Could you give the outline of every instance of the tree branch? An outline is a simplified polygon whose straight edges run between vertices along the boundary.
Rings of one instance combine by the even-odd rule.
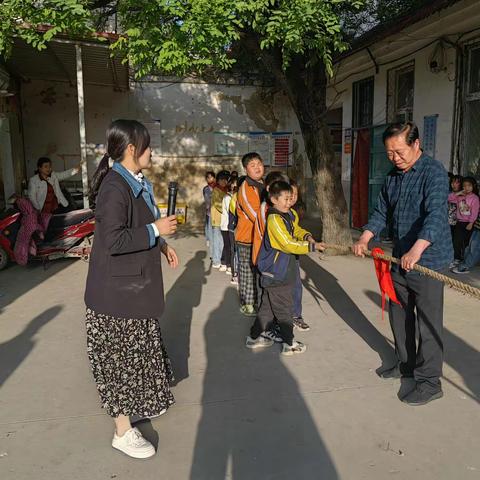
[[[263,50],[261,49],[258,35],[251,31],[246,31],[241,34],[241,45],[249,52],[262,60],[261,67],[265,73],[273,76],[278,86],[286,91],[288,87],[282,65],[281,49],[276,48],[269,50]]]

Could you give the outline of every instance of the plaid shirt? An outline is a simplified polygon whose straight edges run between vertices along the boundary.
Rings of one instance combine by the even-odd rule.
[[[448,176],[442,164],[423,154],[411,169],[404,173],[395,169],[388,174],[377,201],[377,205],[368,224],[364,226],[364,230],[368,230],[378,236],[387,225],[387,219],[391,218],[393,230],[393,255],[399,258],[409,251],[419,238],[432,243],[424,252],[418,264],[434,270],[440,270],[446,268],[453,259],[453,251],[450,227],[448,221]],[[399,268],[394,265],[394,269]]]

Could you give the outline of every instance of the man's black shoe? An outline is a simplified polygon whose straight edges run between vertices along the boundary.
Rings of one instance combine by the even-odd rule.
[[[419,406],[424,405],[434,400],[439,399],[443,397],[443,392],[441,389],[435,392],[433,392],[426,390],[420,385],[418,383],[415,389],[404,397],[403,396],[402,402],[406,403],[412,406]]]
[[[400,369],[398,365],[396,365],[396,366],[378,373],[379,376],[384,379],[398,379],[403,377],[408,378],[414,377],[412,373],[401,373]]]

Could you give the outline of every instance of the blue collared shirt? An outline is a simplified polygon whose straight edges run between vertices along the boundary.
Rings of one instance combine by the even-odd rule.
[[[118,162],[114,162],[112,169],[121,175],[131,188],[134,195],[137,199],[141,194],[156,220],[160,218],[160,213],[158,208],[155,203],[153,187],[150,181],[144,177],[140,181],[136,179],[128,169]],[[150,247],[155,246],[157,237],[154,226],[149,223],[146,227],[149,233]],[[158,238],[161,245],[167,242],[161,237]]]
[[[448,222],[448,178],[446,170],[441,163],[424,154],[420,158],[409,171],[404,172],[394,169],[387,176],[377,201],[377,205],[368,223],[363,228],[374,233],[376,237],[387,227],[388,219],[392,222],[393,238],[393,256],[399,258],[409,251],[418,239],[422,239],[432,243],[422,254],[419,264],[434,270],[446,269],[453,259],[453,252],[451,232]],[[394,264],[392,269],[399,269]]]

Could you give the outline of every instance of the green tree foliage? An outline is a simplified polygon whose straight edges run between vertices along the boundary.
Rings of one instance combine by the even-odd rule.
[[[365,0],[121,0],[114,2],[107,0],[3,0],[0,9],[0,52],[7,52],[14,35],[22,38],[37,49],[42,49],[54,35],[94,35],[94,30],[109,20],[115,13],[120,34],[112,49],[122,51],[138,77],[157,72],[184,76],[191,74],[204,75],[214,71],[225,71],[234,67],[266,71],[287,94],[298,117],[315,182],[326,238],[346,241],[350,239],[347,209],[341,185],[341,169],[335,159],[328,129],[325,123],[327,78],[332,72],[334,55],[348,48],[342,33],[342,15],[360,10]]]
[[[94,33],[93,24],[93,17],[95,12],[90,10],[90,2],[83,0],[3,0],[0,4],[0,53],[8,54],[10,50],[14,36],[24,39],[27,43],[40,50],[46,48],[46,43],[56,35],[62,33],[67,33],[71,35],[85,35]]]
[[[159,70],[180,74],[200,72],[207,68],[229,69],[235,62],[235,58],[230,55],[231,49],[247,32],[258,35],[261,49],[281,48],[283,68],[288,66],[293,55],[308,54],[310,63],[322,61],[330,72],[333,54],[347,47],[342,38],[340,16],[344,10],[358,9],[365,0],[236,0],[121,0],[116,2],[79,0],[3,0],[0,9],[0,52],[7,51],[15,34],[40,50],[55,35],[62,33],[70,35],[94,33],[94,26],[100,25],[105,17],[114,13],[118,15],[121,31],[125,33],[113,47],[127,51],[130,60],[140,76]]]

